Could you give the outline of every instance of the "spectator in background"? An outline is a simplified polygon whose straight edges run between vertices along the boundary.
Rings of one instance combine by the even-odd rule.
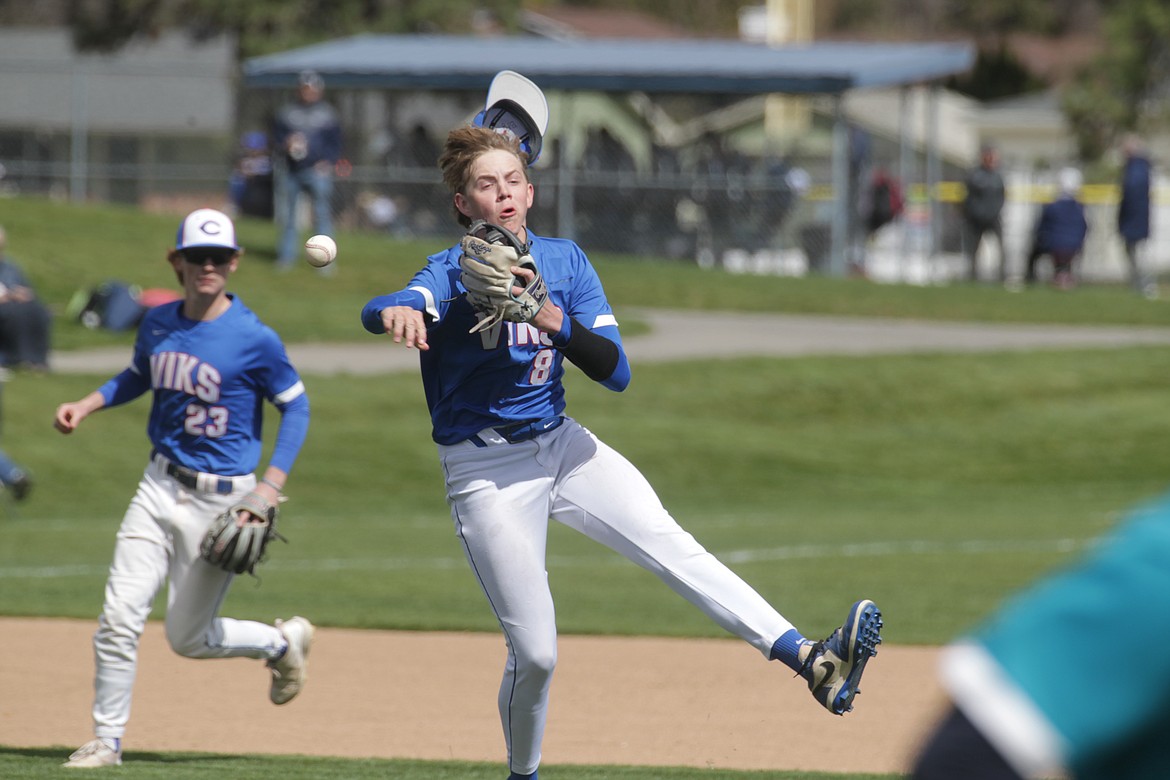
[[[230,195],[236,215],[250,216],[260,218],[271,219],[274,213],[273,194],[273,168],[266,134],[257,130],[242,134],[240,147],[230,181]]]
[[[50,345],[51,313],[38,297],[21,268],[8,256],[6,231],[0,226],[0,367],[47,371]]]
[[[418,123],[411,130],[408,137],[408,150],[410,164],[418,168],[432,169],[437,163],[441,151],[439,145],[432,136],[427,126],[422,123]]]
[[[1084,207],[1078,198],[1082,182],[1082,176],[1079,170],[1069,167],[1061,170],[1058,176],[1059,192],[1057,198],[1043,206],[1036,226],[1033,244],[1026,263],[1025,282],[1032,285],[1036,280],[1036,264],[1040,257],[1047,255],[1052,258],[1054,273],[1054,285],[1060,289],[1069,289],[1074,285],[1073,262],[1083,249],[1088,228]]]
[[[994,146],[986,144],[981,148],[980,163],[969,172],[965,181],[966,193],[963,205],[964,228],[963,247],[968,263],[968,277],[970,281],[978,281],[978,251],[985,234],[990,233],[995,237],[999,260],[999,282],[1006,282],[1006,257],[1004,249],[1001,215],[1005,200],[1005,185],[999,170],[999,153]]]
[[[400,213],[400,208],[393,198],[385,194],[372,191],[365,191],[358,195],[356,201],[361,210],[361,214],[367,227],[380,231],[397,232]]]
[[[10,494],[15,501],[23,501],[28,495],[32,487],[32,481],[27,471],[17,464],[4,450],[0,450],[0,486]],[[0,383],[7,380],[7,375],[0,376]]]
[[[870,238],[881,228],[898,218],[903,211],[904,203],[901,186],[897,178],[890,173],[885,166],[879,165],[875,170],[871,179],[866,214],[866,224],[867,234]]]
[[[1139,255],[1140,246],[1150,236],[1150,205],[1151,165],[1140,138],[1131,134],[1122,139],[1122,152],[1125,158],[1120,185],[1120,199],[1118,211],[1118,231],[1124,242],[1126,255],[1129,265],[1131,283],[1136,291],[1149,298],[1157,297],[1157,288],[1151,277],[1143,271]]]
[[[846,232],[847,233],[846,264],[850,273],[864,275],[866,248],[865,244],[868,238],[867,217],[868,202],[870,195],[868,178],[871,168],[872,138],[868,132],[858,126],[850,126],[848,136],[848,201]]]
[[[874,167],[860,200],[859,207],[863,220],[864,238],[855,250],[849,269],[851,274],[863,277],[867,275],[868,258],[873,239],[878,230],[897,219],[904,211],[904,201],[901,184],[884,163],[879,163]]]
[[[274,132],[275,147],[281,151],[284,165],[279,214],[282,224],[277,254],[277,267],[282,270],[290,269],[298,254],[300,244],[297,223],[298,202],[302,192],[309,194],[312,201],[314,233],[333,236],[332,201],[334,169],[341,157],[342,139],[340,123],[335,109],[323,99],[325,82],[315,71],[303,71],[298,79],[298,99],[282,108],[277,115]],[[336,264],[331,264],[324,269],[332,270]]]
[[[13,461],[4,451],[0,449],[0,482],[16,501],[23,501],[28,495],[32,487],[32,482],[27,472]]]

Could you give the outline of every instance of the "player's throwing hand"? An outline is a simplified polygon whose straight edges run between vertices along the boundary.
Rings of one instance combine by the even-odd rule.
[[[428,349],[426,324],[422,312],[405,306],[392,306],[383,310],[381,314],[382,325],[386,333],[391,336],[395,343],[401,343],[408,348],[417,348],[424,351]]]
[[[54,427],[63,434],[71,434],[89,414],[105,405],[104,399],[100,394],[95,392],[76,402],[69,402],[61,404],[56,411],[54,422]]]

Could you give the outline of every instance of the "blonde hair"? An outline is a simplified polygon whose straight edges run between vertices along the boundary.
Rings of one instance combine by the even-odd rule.
[[[491,129],[467,125],[451,131],[448,135],[438,161],[444,183],[453,195],[457,193],[465,194],[470,182],[472,165],[482,154],[497,150],[510,152],[516,156],[527,181],[527,155],[521,150],[519,140],[511,135],[499,133]],[[460,224],[467,228],[471,223],[471,219],[454,208],[455,215]]]

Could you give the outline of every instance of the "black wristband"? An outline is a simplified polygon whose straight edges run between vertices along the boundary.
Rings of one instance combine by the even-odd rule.
[[[571,325],[570,338],[564,346],[558,348],[565,357],[579,368],[593,381],[603,381],[609,378],[617,367],[620,359],[620,353],[617,345],[612,341],[591,331],[574,318],[570,317]]]

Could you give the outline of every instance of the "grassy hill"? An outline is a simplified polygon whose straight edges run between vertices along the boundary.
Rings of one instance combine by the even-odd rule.
[[[618,313],[640,306],[1005,322],[1170,325],[1170,305],[1137,299],[1121,286],[1085,287],[1070,294],[1040,289],[1012,295],[995,286],[959,285],[936,287],[873,284],[862,280],[813,277],[803,279],[736,275],[652,258],[590,253],[601,275],[609,297]],[[8,230],[10,254],[26,269],[43,296],[62,316],[72,295],[111,278],[147,287],[175,287],[165,254],[172,245],[181,215],[145,214],[133,208],[103,205],[78,205],[28,198],[0,199],[0,222]],[[448,240],[402,242],[369,233],[339,232],[338,274],[326,278],[304,263],[285,275],[274,271],[276,228],[270,223],[243,218],[237,227],[246,257],[230,286],[289,342],[314,340],[339,341],[365,338],[357,319],[362,305],[372,296],[402,288],[429,254],[443,249],[459,237],[453,225]],[[57,322],[53,346],[64,349],[130,342],[131,336],[87,331],[63,316]]]

